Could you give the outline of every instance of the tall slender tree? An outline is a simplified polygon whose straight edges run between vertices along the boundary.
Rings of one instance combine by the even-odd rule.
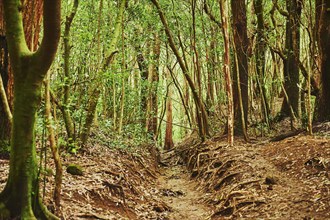
[[[330,6],[330,2],[326,0],[322,0],[322,5],[320,17],[318,23],[319,27],[318,32],[318,42],[320,54],[321,66],[321,90],[317,105],[316,118],[317,121],[323,121],[330,120],[330,75],[329,70],[330,72],[330,15],[329,10]],[[316,6],[316,11],[319,11],[320,4]]]
[[[228,141],[229,145],[233,145],[234,143],[234,111],[233,96],[232,81],[230,67],[230,56],[229,29],[228,24],[229,26],[228,16],[229,18],[228,11],[227,0],[219,0],[221,18],[222,26],[222,32],[224,40],[224,51],[223,58],[224,62],[223,66],[223,70],[225,77],[226,90],[228,102],[228,116],[227,120],[228,128]]]
[[[150,69],[149,78],[150,84],[151,82],[150,103],[150,116],[148,119],[148,131],[152,136],[154,139],[157,135],[158,113],[158,97],[157,99],[158,94],[159,72],[159,64],[161,48],[161,42],[159,34],[155,33],[153,35],[153,44],[152,63]]]
[[[199,135],[203,142],[210,134],[209,130],[208,117],[206,111],[205,106],[202,100],[202,97],[199,96],[197,89],[194,82],[189,74],[189,70],[186,64],[186,63],[180,54],[177,48],[171,31],[169,27],[168,22],[158,1],[156,0],[151,0],[151,1],[154,5],[156,8],[160,18],[165,30],[170,48],[172,49],[172,51],[176,57],[183,74],[184,77],[192,93],[193,100],[194,100],[196,108],[196,117],[199,131]]]
[[[300,51],[300,24],[302,5],[302,0],[286,0],[286,5],[287,11],[280,11],[286,18],[286,27],[285,50],[284,52],[285,56],[283,69],[284,79],[284,85],[288,99],[285,98],[282,105],[281,114],[284,116],[290,116],[293,118],[298,116],[299,104],[299,68],[298,63]],[[295,115],[292,115],[292,110]]]
[[[269,124],[269,117],[270,111],[266,93],[265,78],[266,52],[266,39],[265,32],[264,9],[264,4],[263,0],[254,0],[253,3],[255,12],[257,19],[256,47],[255,52],[256,52],[255,57],[255,62],[257,74],[257,84],[259,88],[259,92],[261,100],[262,110],[263,115],[266,123]]]
[[[235,67],[237,64],[239,68],[233,68],[233,79],[234,85],[233,91],[234,103],[235,125],[235,129],[236,133],[242,133],[243,129],[246,129],[246,126],[243,126],[243,123],[246,124],[248,115],[248,63],[247,50],[249,44],[247,34],[247,26],[246,7],[245,0],[231,0],[231,4],[233,28],[233,37],[236,50],[237,58],[237,63],[234,58]],[[239,93],[238,86],[240,87],[241,93],[241,98]],[[243,100],[242,101],[242,105],[241,107],[239,99]]]

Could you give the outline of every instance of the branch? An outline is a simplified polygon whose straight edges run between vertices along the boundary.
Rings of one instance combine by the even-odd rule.
[[[273,4],[276,9],[277,9],[280,14],[286,17],[289,17],[289,13],[286,11],[280,8],[277,2],[279,1],[277,0],[273,0]]]
[[[25,41],[25,38],[23,26],[22,16],[21,9],[22,11],[22,6],[18,0],[14,1],[7,0],[3,0],[4,14],[4,19],[6,23],[5,27],[8,46],[9,55],[12,66],[15,73],[20,73],[19,69],[15,68],[19,68],[21,60],[21,56],[24,51],[25,55],[31,54]]]
[[[66,17],[65,26],[65,32],[69,33],[72,21],[73,21],[73,17],[74,18],[77,11],[78,6],[79,2],[79,0],[75,0],[73,5],[72,10],[69,16]],[[68,27],[68,31],[67,29]]]
[[[121,0],[121,4],[119,10],[115,23],[115,27],[112,39],[111,40],[109,48],[106,52],[105,54],[106,58],[103,63],[103,69],[106,69],[111,63],[112,58],[118,51],[116,50],[117,44],[121,31],[123,19],[124,10],[126,5],[126,0]]]
[[[314,78],[315,77],[310,76],[310,82],[312,89],[313,87],[312,94],[316,96],[319,94],[319,88],[318,84]],[[307,81],[309,76],[309,75],[305,67],[301,61],[299,60],[301,59],[297,59],[297,62],[300,69],[302,73],[302,74]]]
[[[268,45],[269,47],[271,51],[272,51],[280,56],[282,60],[286,60],[287,58],[287,57],[281,49],[277,49],[273,47],[269,44]]]
[[[44,34],[40,48],[37,51],[34,58],[37,60],[33,60],[40,65],[40,69],[41,73],[43,73],[42,77],[44,77],[52,62],[55,56],[58,44],[60,38],[61,20],[61,0],[44,0],[43,17]]]
[[[212,21],[216,24],[217,24],[218,27],[221,28],[221,22],[216,19],[215,17],[210,11],[207,4],[206,0],[204,2],[203,8],[206,14],[207,14],[211,21]]]
[[[1,75],[0,73],[0,94],[4,109],[10,123],[11,125],[12,123],[12,118],[13,118],[10,107],[9,106],[8,100],[6,94],[5,88],[4,87]]]

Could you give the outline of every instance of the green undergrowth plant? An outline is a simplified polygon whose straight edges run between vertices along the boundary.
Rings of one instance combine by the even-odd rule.
[[[102,121],[104,122],[100,122],[99,127],[93,131],[90,140],[90,144],[96,144],[107,147],[113,149],[119,149],[132,150],[143,145],[147,145],[152,144],[152,140],[145,132],[140,124],[129,124],[123,127],[123,129],[121,133],[113,130],[108,127],[111,122],[107,120]]]

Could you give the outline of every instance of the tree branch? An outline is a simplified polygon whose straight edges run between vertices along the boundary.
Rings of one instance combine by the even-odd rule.
[[[206,0],[204,0],[203,8],[206,14],[207,14],[211,21],[213,21],[220,29],[221,27],[221,22],[215,18],[215,16],[211,13],[207,4]]]
[[[44,34],[41,45],[37,51],[34,58],[36,59],[35,61],[39,63],[41,72],[45,74],[49,68],[55,56],[58,44],[60,38],[61,20],[61,0],[44,0],[43,17],[44,15],[43,22],[44,30]],[[43,74],[42,78],[45,76]]]

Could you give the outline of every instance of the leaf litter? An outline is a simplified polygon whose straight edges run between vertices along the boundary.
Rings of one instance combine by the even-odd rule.
[[[330,181],[329,177],[330,163],[329,125],[322,125],[317,127],[317,136],[308,136],[303,133],[276,142],[262,141],[246,143],[242,140],[238,140],[233,148],[226,145],[226,137],[218,136],[201,143],[193,135],[187,138],[173,150],[160,153],[151,146],[141,146],[133,150],[111,149],[95,144],[80,154],[63,157],[64,168],[70,164],[77,164],[83,168],[83,176],[71,175],[64,171],[62,194],[62,219],[156,219],[160,220],[183,219],[201,220],[208,219],[330,219]],[[54,183],[54,172],[42,172],[40,185],[43,198],[49,209],[53,210],[52,194]],[[0,187],[4,187],[8,174],[9,161],[5,159],[0,159]],[[53,163],[48,161],[48,169],[54,170]]]

